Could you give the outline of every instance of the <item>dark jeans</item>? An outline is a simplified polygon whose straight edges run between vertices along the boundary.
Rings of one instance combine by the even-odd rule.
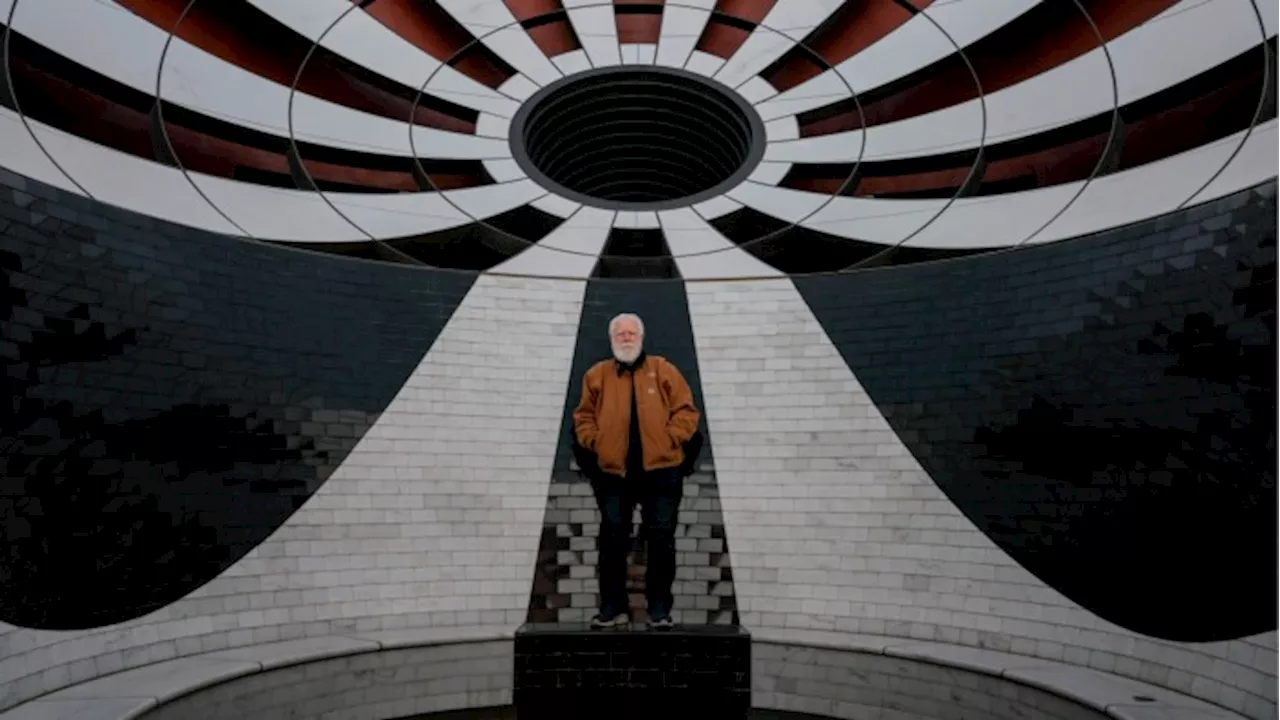
[[[628,606],[626,587],[628,550],[630,549],[633,512],[637,503],[641,505],[642,521],[647,541],[647,569],[645,579],[646,596],[650,616],[660,613],[669,613],[673,606],[672,586],[675,576],[675,530],[683,489],[683,478],[678,467],[647,472],[637,477],[602,476],[591,483],[601,515],[598,570],[602,607],[614,612],[624,612]]]

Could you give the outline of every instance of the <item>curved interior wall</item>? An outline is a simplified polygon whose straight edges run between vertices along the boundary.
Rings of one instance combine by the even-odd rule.
[[[416,631],[500,638],[524,622],[587,283],[456,274],[331,258],[196,232],[123,212],[8,174],[0,174],[6,304],[0,334],[7,379],[23,398],[4,418],[6,555],[0,609],[0,709],[94,675],[214,649],[319,635],[404,636]],[[1033,537],[1071,538],[1098,518],[1063,518],[1060,502],[1035,495],[1066,482],[1006,451],[993,460],[963,442],[999,447],[999,433],[958,424],[1027,413],[1044,428],[1040,406],[1004,405],[1010,382],[1032,382],[1045,402],[1073,404],[1083,381],[1074,375],[1040,377],[1093,363],[1083,347],[1129,348],[1164,360],[1097,360],[1117,408],[1077,408],[1063,424],[1079,433],[1116,416],[1212,433],[1208,445],[1258,457],[1274,445],[1274,417],[1252,417],[1259,392],[1274,399],[1274,375],[1248,376],[1255,352],[1274,354],[1275,182],[1210,204],[1090,238],[925,267],[818,279],[684,284],[742,624],[770,642],[850,642],[865,634],[940,640],[1080,664],[1170,687],[1260,719],[1275,713],[1276,633],[1245,605],[1214,604],[1216,616],[1185,604],[1175,579],[1157,577],[1168,596],[1137,595],[1155,621],[1141,635],[1109,586],[1115,567],[1079,562],[1096,551],[1084,534],[1049,567],[1014,562]],[[114,608],[88,603],[32,618],[25,603],[62,588],[89,597],[43,563],[50,554],[87,569],[86,541],[58,534],[79,526],[111,553],[110,539],[144,538],[153,556],[110,554]],[[1257,532],[1262,548],[1203,536],[1211,562],[1236,568],[1230,591],[1275,592],[1274,515]],[[1251,485],[1245,477],[1198,489],[1194,500],[1206,515],[1248,517],[1274,505],[1274,465]],[[1163,413],[1186,412],[1184,394],[1139,402],[1132,393],[1189,389],[1203,415],[1237,419],[1223,425],[1182,425]],[[1176,346],[1215,351],[1215,340],[1233,341],[1237,360],[1223,376],[1220,363],[1175,362]],[[1098,476],[1094,502],[1125,507],[1124,493],[1162,485]],[[976,468],[1002,473],[1027,493],[976,492],[965,484]],[[1192,587],[1206,576],[1188,562],[1175,569],[1150,553],[1144,559],[1181,576],[1195,602],[1217,602]],[[973,383],[958,367],[983,376],[983,402],[950,394]],[[1194,638],[1158,624],[1178,609]],[[164,444],[180,440],[199,453],[175,458]],[[995,340],[981,333],[1012,325],[1021,335]],[[1191,331],[1197,342],[1172,346],[1171,334]],[[853,310],[831,301],[836,292],[858,302]]]

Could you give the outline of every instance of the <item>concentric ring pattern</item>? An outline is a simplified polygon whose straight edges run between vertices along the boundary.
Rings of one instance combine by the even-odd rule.
[[[743,624],[759,642],[846,647],[874,638],[941,647],[962,665],[978,650],[1158,687],[1221,720],[1273,720],[1276,712],[1276,39],[1280,10],[1265,0],[0,0],[0,379],[13,401],[0,414],[0,720],[109,673],[250,645],[340,637],[506,638],[525,621],[583,621],[596,601],[591,493],[570,465],[570,415],[584,370],[609,353],[604,328],[621,311],[645,316],[648,348],[682,369],[703,412],[704,462],[686,482],[678,532],[677,622]],[[755,691],[766,707],[799,708],[781,682]],[[1116,717],[1150,717],[1125,689]]]
[[[1074,237],[1220,197],[1273,175],[1275,7],[1246,0],[984,1],[691,0],[659,2],[324,0],[238,0],[222,3],[181,0],[5,0],[7,69],[13,87],[4,105],[3,165],[21,173],[122,207],[204,229],[337,252],[450,268],[571,277],[626,274],[635,256],[676,258],[659,266],[686,279],[825,272],[974,253]],[[590,238],[567,220],[580,205],[530,181],[510,155],[510,119],[538,88],[585,70],[619,65],[676,67],[703,74],[751,103],[768,128],[764,160],[743,182],[686,210],[613,214]],[[607,241],[609,228],[653,231],[662,241],[615,247]],[[450,238],[475,233],[484,251],[462,252]]]

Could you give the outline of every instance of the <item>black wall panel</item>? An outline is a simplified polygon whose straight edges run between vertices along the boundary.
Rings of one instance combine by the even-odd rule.
[[[269,535],[319,487],[368,429],[418,364],[473,282],[474,276],[349,260],[212,235],[138,216],[0,171],[0,362],[10,403],[0,407],[0,524],[0,621],[44,629],[77,629],[121,622],[160,608],[207,582]]]
[[[1010,555],[1040,578],[1093,612],[1131,630],[1172,640],[1203,641],[1234,638],[1276,629],[1276,186],[1274,182],[1211,203],[1094,236],[993,255],[883,271],[795,280],[801,292],[857,377],[911,451],[959,508]]]

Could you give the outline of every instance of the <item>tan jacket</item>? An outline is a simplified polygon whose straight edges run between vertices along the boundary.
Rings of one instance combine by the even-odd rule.
[[[697,430],[700,414],[694,403],[690,387],[677,368],[662,356],[647,356],[643,364],[633,373],[619,373],[616,361],[611,359],[598,362],[585,373],[581,400],[573,414],[575,435],[582,446],[596,453],[602,471],[616,475],[624,475],[629,441],[631,400],[634,382],[643,452],[643,465],[646,471],[679,466],[684,458],[682,446]]]

